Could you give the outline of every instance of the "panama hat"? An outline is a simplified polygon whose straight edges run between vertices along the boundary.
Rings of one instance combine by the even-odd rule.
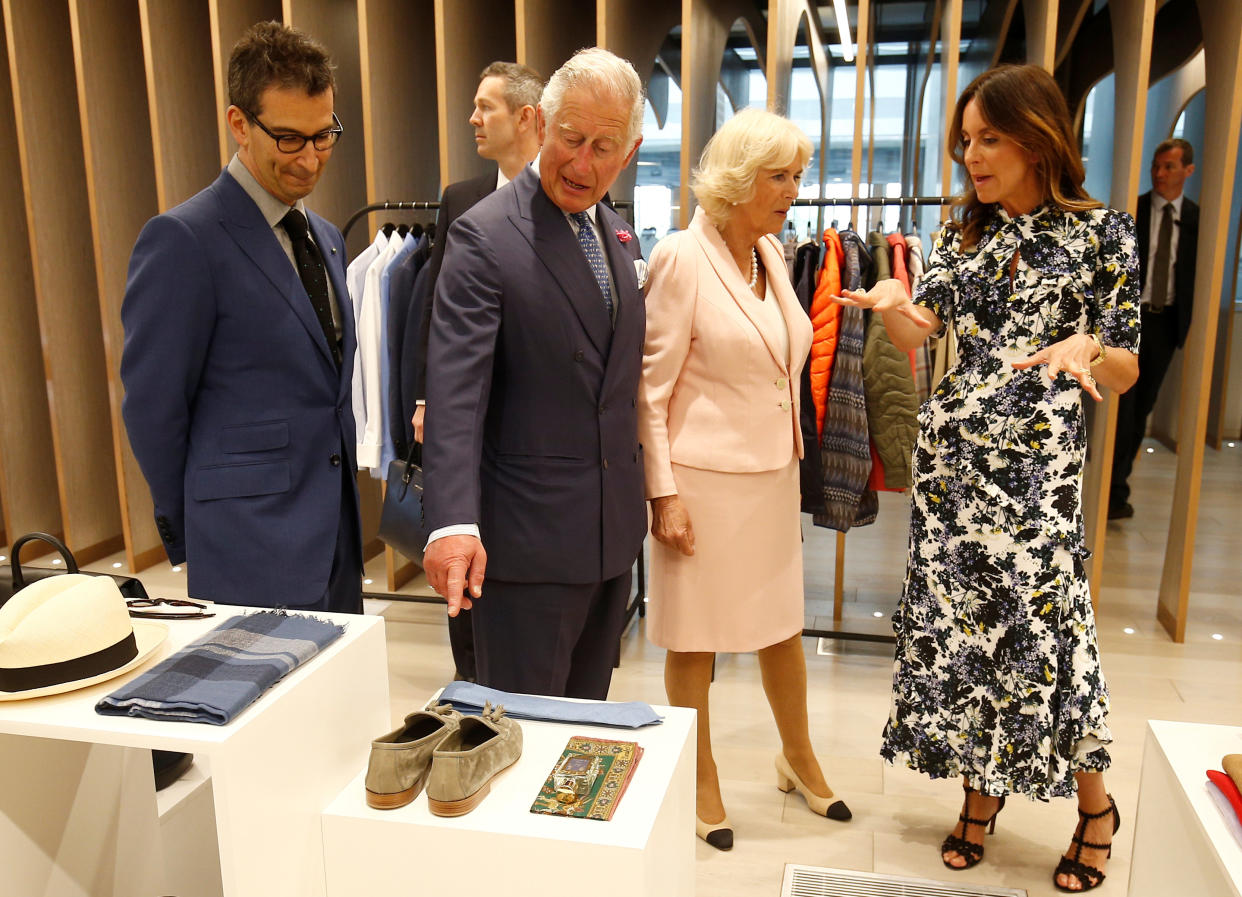
[[[0,701],[21,700],[75,690],[107,680],[138,667],[151,656],[167,637],[167,625],[147,620],[131,620],[124,598],[111,578],[77,574],[63,574],[37,581],[20,590],[0,608]]]

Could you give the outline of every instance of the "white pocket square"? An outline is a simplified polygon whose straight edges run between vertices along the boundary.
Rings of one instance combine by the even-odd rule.
[[[648,276],[648,266],[645,260],[641,259],[634,260],[635,271],[639,289],[643,289],[646,284]]]

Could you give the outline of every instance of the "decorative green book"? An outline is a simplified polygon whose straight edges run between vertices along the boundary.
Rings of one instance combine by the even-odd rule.
[[[578,818],[610,820],[628,785],[644,750],[637,742],[604,740],[575,735],[570,739],[532,806],[530,812]]]

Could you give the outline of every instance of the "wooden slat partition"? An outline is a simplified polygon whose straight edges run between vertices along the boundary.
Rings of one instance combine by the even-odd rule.
[[[145,78],[138,0],[121,0],[105,6],[88,0],[72,0],[70,7],[74,55],[95,268],[107,372],[107,384],[122,526],[129,570],[137,572],[166,557],[154,521],[151,495],[130,446],[122,417],[123,387],[118,376],[124,338],[120,316],[130,252],[144,223],[159,211],[151,143],[144,138],[151,128],[147,105],[134,99],[145,95]]]
[[[217,109],[213,75],[209,8],[205,4],[140,0],[142,38],[159,210],[164,211],[184,201],[211,183],[220,172],[218,137],[222,109]]]
[[[1113,146],[1113,170],[1109,206],[1132,213],[1136,211],[1137,187],[1142,165],[1142,138],[1146,109],[1155,0],[1125,0],[1110,7],[1115,65],[1114,130],[1117,135],[1134,134],[1134,140],[1115,139]],[[1105,389],[1103,403],[1095,407],[1088,436],[1091,451],[1084,474],[1083,507],[1087,546],[1093,552],[1087,571],[1094,601],[1098,601],[1101,586],[1103,582],[1109,482],[1115,439],[1117,404],[1115,395]]]
[[[437,141],[435,137],[436,113],[434,15],[434,0],[359,0],[360,69],[365,159],[366,195],[370,200],[429,201],[439,196]],[[385,568],[388,590],[396,590],[420,569],[408,559],[385,546]],[[370,233],[381,223],[379,213],[371,216]],[[404,27],[394,29],[396,21]]]
[[[854,135],[851,153],[851,169],[852,197],[861,197],[863,139],[863,115],[865,106],[867,66],[870,53],[870,0],[859,0],[857,12],[855,76]],[[858,209],[850,209],[850,226],[856,228],[858,220]]]
[[[946,0],[943,6],[940,35],[942,49],[941,60],[941,93],[944,113],[942,135],[948,135],[957,98],[964,86],[958,83],[962,11],[962,0]],[[954,190],[953,173],[955,164],[949,154],[943,151],[942,140],[941,196],[953,195]]]
[[[755,7],[744,0],[682,0],[682,54],[681,58],[682,118],[680,225],[683,229],[689,226],[693,205],[690,187],[691,174],[706,144],[716,129],[716,99],[724,49],[733,25],[740,18],[750,19]],[[752,34],[762,31],[760,23],[751,22]],[[766,46],[758,48],[762,54]]]
[[[595,10],[583,0],[515,0],[516,61],[534,68],[545,80],[577,50],[595,45],[597,31]]]
[[[0,140],[0,182],[10,186],[0,192],[0,317],[5,323],[0,329],[0,505],[6,537],[0,540],[5,545],[29,531],[43,531],[63,535],[46,386],[44,373],[25,205],[21,188],[22,168],[15,140]],[[8,42],[0,41],[0,133],[16,134]]]
[[[1059,6],[1058,0],[1024,0],[1022,5],[1025,25],[1026,59],[1028,63],[1040,65],[1051,73],[1054,66],[1056,51],[1057,17]]]
[[[342,139],[334,150],[327,167],[307,203],[316,212],[339,226],[356,210],[367,203],[364,124],[359,33],[359,13],[357,0],[284,0],[283,11],[285,23],[306,32],[327,48],[336,66],[335,110],[345,129]],[[363,549],[364,557],[368,559],[383,552],[383,543],[377,538],[380,504],[380,484],[364,471],[358,478],[361,506]],[[368,237],[362,229],[355,228],[347,245],[347,254],[351,257],[365,247]],[[398,19],[390,23],[394,30],[401,31]],[[417,91],[418,85],[409,85],[409,89]]]
[[[284,22],[308,33],[328,49],[336,66],[335,111],[346,129],[308,203],[314,211],[340,226],[356,210],[367,203],[366,189],[358,10],[356,0],[284,0]],[[366,246],[367,236],[356,228],[347,247],[351,257]],[[398,33],[403,30],[402,18],[390,24]],[[419,89],[418,85],[407,85],[411,91]],[[364,525],[364,537],[368,531]]]
[[[432,201],[439,197],[440,188],[437,128],[434,0],[359,0],[362,121],[367,200]],[[371,216],[371,232],[381,223],[382,212]],[[402,22],[403,28],[393,28],[393,22]]]
[[[1238,137],[1242,121],[1242,59],[1237,51],[1242,42],[1242,5],[1233,0],[1201,0],[1200,8],[1206,60],[1206,122],[1202,158],[1202,199],[1196,272],[1195,309],[1185,349],[1186,356],[1178,432],[1182,435],[1179,446],[1172,512],[1156,616],[1176,642],[1184,642],[1189,615],[1189,598],[1215,339],[1229,229],[1230,203],[1239,151]]]
[[[85,212],[88,202],[72,60],[73,56],[68,6],[39,0],[3,0],[26,216],[51,421],[53,456],[39,462],[55,464],[65,540],[83,564],[120,549],[123,543],[114,463],[107,448],[113,446],[90,229]]]
[[[678,3],[667,0],[596,0],[597,22],[596,44],[633,63],[645,87],[649,82],[657,55],[670,31],[681,22],[681,9]],[[610,193],[615,199],[632,200],[637,176],[637,158],[618,177]]]
[[[442,186],[494,170],[494,163],[481,159],[476,152],[472,127],[469,122],[480,71],[493,60],[516,60],[516,47],[513,6],[484,0],[435,0],[436,84],[438,104],[440,176]]]
[[[806,0],[770,0],[768,12],[766,58],[767,108],[777,114],[788,115],[791,89],[793,53],[799,29],[808,12]]]
[[[228,107],[227,75],[228,61],[232,48],[246,29],[257,22],[266,21],[280,21],[283,15],[281,0],[210,0],[209,5],[212,65],[214,74],[215,106],[219,136],[220,167],[226,166],[236,149],[236,144],[229,132],[223,111]]]

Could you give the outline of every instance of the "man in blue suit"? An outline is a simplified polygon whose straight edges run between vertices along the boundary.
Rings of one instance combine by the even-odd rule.
[[[429,351],[425,445],[426,511],[431,534],[424,559],[429,582],[449,602],[449,614],[472,607],[479,683],[507,691],[606,699],[630,587],[631,570],[646,531],[641,450],[637,439],[636,398],[645,329],[645,308],[630,243],[634,232],[600,199],[639,149],[644,97],[632,65],[597,47],[580,51],[551,77],[537,111],[542,150],[533,165],[459,217],[450,230],[436,291]]]
[[[343,241],[339,230],[304,207],[342,131],[334,112],[335,85],[331,62],[324,48],[298,31],[269,21],[251,27],[234,48],[229,62],[227,123],[239,150],[214,183],[191,199],[148,222],[134,247],[122,312],[125,340],[120,372],[126,392],[122,411],[133,450],[152,492],[157,526],[171,563],[187,563],[189,595],[232,604],[361,612],[361,539],[355,471],[355,437],[350,388],[356,334],[345,281]]]

